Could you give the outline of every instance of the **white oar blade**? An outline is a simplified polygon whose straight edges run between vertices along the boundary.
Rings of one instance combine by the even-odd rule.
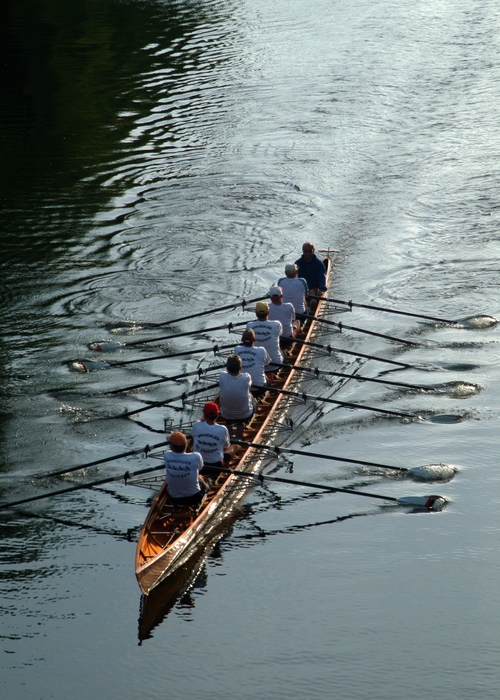
[[[443,510],[448,500],[441,496],[433,495],[431,496],[410,496],[397,499],[399,504],[405,506],[411,506],[426,509],[430,511],[438,511]]]
[[[89,372],[108,368],[111,366],[105,362],[96,362],[88,360],[72,362],[70,366],[73,371],[80,372]]]
[[[497,318],[487,315],[477,315],[461,319],[456,322],[468,328],[477,329],[482,329],[489,328],[495,326],[499,322]]]
[[[107,342],[94,342],[89,344],[89,348],[94,351],[101,352],[112,352],[125,347],[125,344],[118,342],[105,341]]]
[[[443,481],[448,481],[452,479],[456,473],[457,469],[451,465],[445,464],[430,464],[408,469],[409,471],[414,478],[425,481],[432,481],[436,480]]]

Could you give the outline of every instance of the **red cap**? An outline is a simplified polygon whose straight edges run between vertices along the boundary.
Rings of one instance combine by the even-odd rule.
[[[203,411],[204,415],[210,418],[216,418],[219,414],[219,409],[218,405],[214,402],[208,402],[203,406]]]

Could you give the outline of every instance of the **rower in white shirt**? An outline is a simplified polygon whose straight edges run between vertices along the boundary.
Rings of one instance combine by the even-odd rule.
[[[280,278],[276,286],[281,287],[283,294],[283,302],[293,304],[297,318],[300,319],[302,314],[307,314],[306,300],[308,291],[308,286],[307,281],[303,278],[298,276],[298,267],[293,263],[285,265],[285,273],[286,277]]]
[[[280,347],[280,340],[283,330],[281,321],[269,320],[269,305],[265,302],[257,302],[255,309],[257,320],[248,322],[246,327],[253,330],[256,336],[255,345],[266,349],[271,359],[271,365],[274,363],[283,364],[283,356]],[[266,372],[273,367],[266,368]]]
[[[240,357],[242,361],[242,371],[249,373],[252,379],[252,387],[251,392],[256,399],[265,393],[265,388],[268,383],[265,372],[265,368],[270,364],[271,359],[265,347],[259,346],[254,346],[256,339],[255,331],[251,328],[247,328],[243,333],[241,339],[242,344],[235,347],[234,353]]]
[[[251,376],[247,373],[242,373],[242,365],[241,358],[237,355],[229,355],[226,364],[226,371],[222,371],[219,376],[219,393],[220,415],[229,426],[231,435],[241,439],[245,425],[252,419],[257,402],[250,393],[250,389],[252,382]]]
[[[283,332],[281,340],[281,347],[290,344],[291,340],[296,337],[298,331],[295,310],[292,304],[283,302],[283,292],[280,287],[276,286],[270,288],[271,303],[269,306],[269,321],[277,320],[281,322],[283,328]]]

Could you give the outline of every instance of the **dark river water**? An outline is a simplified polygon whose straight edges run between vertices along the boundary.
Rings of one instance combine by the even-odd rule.
[[[131,341],[155,336],[152,325],[265,294],[308,239],[319,248],[336,248],[330,296],[449,319],[499,313],[500,123],[500,9],[492,0],[253,1],[7,0],[0,24],[0,193],[2,317],[0,331],[0,501],[7,502],[152,465],[138,454],[57,479],[32,476],[132,451],[164,439],[164,420],[178,422],[181,411],[156,407],[129,421],[115,415],[188,391],[195,380],[111,395],[106,392],[209,365],[212,352],[166,360],[148,357],[238,341],[225,330],[127,348],[106,356],[89,350],[91,341]],[[281,439],[294,448],[405,467],[444,462],[459,469],[448,483],[421,483],[392,471],[355,468],[352,464],[295,456],[291,478],[364,490],[393,497],[439,494],[449,499],[445,511],[428,513],[356,496],[268,483],[249,492],[238,517],[205,560],[191,562],[191,574],[161,592],[151,611],[143,607],[134,572],[135,543],[153,491],[121,481],[0,511],[1,696],[20,700],[155,699],[378,700],[433,698],[448,700],[500,697],[500,505],[499,438],[500,395],[498,327],[452,326],[357,307],[328,317],[348,325],[417,342],[410,345],[350,330],[322,329],[317,342],[407,363],[407,369],[338,353],[313,355],[310,366],[430,387],[430,392],[350,381],[341,387],[328,375],[302,385],[309,393],[424,416],[415,421],[315,402],[289,409],[296,427]],[[253,317],[242,307],[181,322],[161,333],[191,331]],[[139,362],[82,374],[75,362],[143,359]]]

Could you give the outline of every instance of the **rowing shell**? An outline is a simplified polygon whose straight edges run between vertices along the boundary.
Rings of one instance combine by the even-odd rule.
[[[175,506],[171,501],[165,481],[154,501],[144,523],[137,543],[135,566],[137,580],[142,592],[146,595],[163,580],[170,576],[192,558],[195,550],[201,549],[221,531],[221,525],[233,517],[236,506],[254,480],[250,477],[246,478],[220,473],[215,480],[206,498],[200,507]],[[283,394],[268,392],[258,406],[250,422],[245,426],[243,441],[268,445],[275,436],[284,418],[284,408],[291,400]],[[263,470],[266,458],[257,449],[239,446],[229,466],[235,470],[258,474]],[[289,389],[294,375],[294,369],[282,368],[274,375],[273,387],[285,390]],[[304,343],[294,343],[288,350],[287,364],[300,364],[308,350]],[[313,321],[307,320],[297,338],[309,341],[314,331]],[[329,277],[331,262],[327,257],[324,261]],[[320,313],[322,302],[320,299],[315,312],[315,317]]]

